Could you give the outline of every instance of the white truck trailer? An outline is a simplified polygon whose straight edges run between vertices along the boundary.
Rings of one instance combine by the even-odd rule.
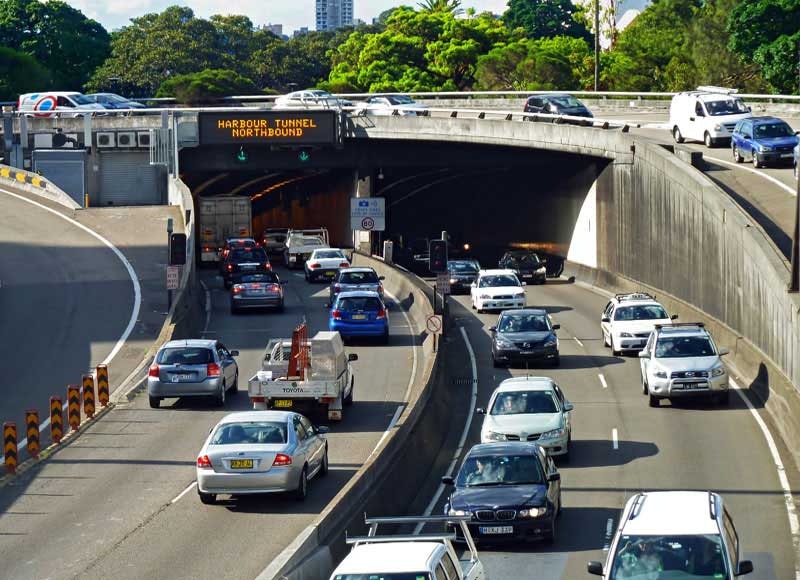
[[[213,197],[200,197],[198,205],[198,220],[200,236],[200,258],[202,263],[210,262],[215,263],[219,261],[221,250],[226,239],[232,237],[252,237],[252,205],[249,197],[237,196],[215,196]]]

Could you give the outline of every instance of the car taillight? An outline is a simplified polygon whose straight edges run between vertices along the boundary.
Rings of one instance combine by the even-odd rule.
[[[233,266],[232,264],[228,264],[227,267],[227,269],[229,272],[233,270]]]
[[[271,263],[268,261],[264,263],[264,266],[266,270],[270,271],[272,270]]]
[[[376,317],[378,319],[385,318],[386,314],[386,313],[385,309],[379,309]]]
[[[383,286],[379,284],[377,290],[377,291],[379,294],[383,294],[384,293],[384,289]]]
[[[235,294],[240,294],[243,290],[241,286],[237,285],[235,285],[232,289],[232,293]]]
[[[334,320],[341,320],[341,311],[337,310],[333,310],[332,312],[332,316]]]
[[[334,287],[334,293],[337,293],[341,291],[341,285],[339,284],[335,284]]]
[[[154,364],[150,366],[148,375],[151,377],[159,377],[159,366],[158,364]]]
[[[287,466],[292,464],[292,459],[290,456],[280,453],[278,453],[274,459],[273,466]]]
[[[350,266],[351,265],[347,262],[341,262],[339,265],[340,268],[349,268]]]
[[[197,458],[196,467],[204,469],[210,469],[212,468],[210,460],[206,454]]]
[[[275,292],[280,292],[281,288],[281,286],[277,284],[273,284],[269,286],[269,290]]]
[[[320,264],[317,263],[313,263],[308,266],[312,269],[316,269],[320,268]]]
[[[218,364],[216,363],[208,363],[207,366],[207,376],[211,377],[214,376],[220,376],[220,368]]]

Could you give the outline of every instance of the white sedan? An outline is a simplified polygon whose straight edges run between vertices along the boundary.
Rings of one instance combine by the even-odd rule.
[[[307,281],[312,282],[319,280],[329,281],[333,279],[341,268],[350,268],[350,263],[342,250],[334,248],[326,248],[314,250],[304,265],[305,277]]]
[[[514,272],[508,269],[496,269],[479,271],[478,278],[471,284],[471,298],[472,308],[481,313],[486,310],[496,310],[517,309],[526,307],[525,283],[520,281]]]
[[[277,110],[312,109],[340,109],[347,104],[327,91],[312,89],[314,90],[302,90],[296,91],[277,97],[274,104],[273,108]]]
[[[428,106],[414,101],[411,97],[404,95],[388,95],[384,96],[376,96],[368,98],[367,100],[356,105],[356,113],[377,116],[388,116],[392,115],[407,116],[423,116],[427,114]]]

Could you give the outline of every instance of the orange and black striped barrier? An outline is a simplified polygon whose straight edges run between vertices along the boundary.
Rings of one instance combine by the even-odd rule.
[[[102,407],[107,407],[109,402],[109,378],[107,365],[98,365],[96,369],[98,396],[98,401]]]
[[[79,385],[69,385],[67,388],[68,412],[68,419],[70,427],[74,431],[78,431],[81,421],[80,390]]]
[[[33,458],[37,458],[40,452],[40,438],[39,415],[38,410],[32,409],[34,410],[26,410],[26,428],[27,448],[28,452]]]
[[[62,401],[60,397],[52,396],[50,399],[50,435],[53,443],[60,443],[63,436],[63,416]]]
[[[15,474],[18,462],[17,434],[16,423],[12,422],[6,422],[3,424],[4,446],[4,458],[6,470],[8,473]]]
[[[84,375],[82,380],[83,384],[83,409],[88,419],[92,419],[95,412],[95,400],[94,379],[91,374]]]

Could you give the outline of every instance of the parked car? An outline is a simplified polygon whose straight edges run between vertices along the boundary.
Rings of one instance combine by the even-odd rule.
[[[362,102],[356,103],[354,111],[358,114],[362,114],[378,116],[388,116],[392,115],[407,116],[423,116],[427,114],[428,106],[414,101],[410,96],[404,95],[386,95],[384,96],[373,96]]]
[[[18,111],[28,116],[37,116],[46,117],[55,114],[64,117],[75,117],[81,115],[74,110],[89,111],[96,111],[100,114],[106,114],[107,109],[101,105],[94,102],[85,95],[75,91],[55,92],[45,92],[27,93],[19,96],[17,107]]]
[[[232,249],[223,262],[223,275],[224,285],[226,289],[230,288],[233,282],[233,278],[241,274],[250,273],[260,273],[272,271],[272,266],[266,253],[263,248],[255,247],[250,247],[245,249]]]
[[[150,408],[158,408],[162,399],[170,397],[213,397],[218,406],[224,406],[228,389],[234,393],[238,390],[238,366],[234,358],[240,354],[237,350],[229,350],[220,342],[215,340],[191,339],[189,340],[174,340],[167,343],[159,349],[149,369],[147,384]]]
[[[472,284],[476,279],[481,267],[471,260],[448,260],[447,267],[451,294],[465,293],[469,293]]]
[[[729,377],[721,358],[730,352],[727,348],[717,348],[710,334],[704,327],[703,323],[683,323],[670,325],[656,325],[643,351],[639,352],[643,394],[649,397],[650,407],[659,407],[661,399],[705,397],[713,399],[724,405],[729,403]]]
[[[590,111],[582,102],[572,95],[566,94],[534,94],[527,98],[524,108],[524,112],[563,115],[592,118],[593,114]]]
[[[496,325],[491,327],[492,339],[491,349],[493,366],[497,367],[518,363],[545,362],[557,367],[560,363],[559,342],[555,331],[560,328],[560,324],[552,324],[549,316],[544,309],[526,308],[519,310],[503,311],[499,317]]]
[[[272,410],[238,412],[227,415],[214,426],[198,454],[196,464],[196,478],[199,497],[203,504],[214,504],[219,494],[231,494],[240,495],[291,492],[298,501],[307,497],[309,480],[327,474],[329,470],[327,428],[313,425],[305,416],[293,412]]]
[[[561,512],[561,477],[552,459],[543,448],[535,443],[507,442],[474,445],[468,452],[455,478],[447,476],[442,478],[442,483],[454,487],[444,506],[444,514],[451,516],[474,516],[467,524],[472,537],[477,541],[527,541],[542,540],[552,544],[556,538],[556,518]]]
[[[524,308],[526,304],[526,297],[524,287],[525,283],[520,281],[512,270],[504,269],[484,270],[479,271],[477,280],[471,285],[471,298],[472,308],[481,313],[486,310],[501,310],[515,308]]]
[[[752,116],[751,109],[736,94],[737,90],[720,87],[702,86],[693,91],[686,91],[674,95],[671,101],[669,115],[669,126],[675,142],[682,143],[687,139],[703,142],[710,148],[730,139],[737,123],[741,120]]]
[[[377,272],[371,267],[351,267],[340,269],[337,274],[331,282],[329,290],[329,301],[327,306],[330,307],[334,302],[337,295],[342,292],[363,291],[369,291],[378,293],[382,298],[384,295],[383,276],[378,276]]]
[[[283,287],[287,282],[281,281],[276,273],[271,272],[244,274],[233,277],[233,284],[230,295],[230,310],[233,315],[243,309],[262,308],[273,308],[281,311],[284,307],[284,292]]]
[[[797,133],[783,120],[772,117],[752,117],[739,121],[735,126],[731,141],[731,147],[734,160],[738,163],[751,160],[756,168],[763,167],[768,164],[782,164],[794,163],[794,149],[800,141]]]
[[[294,91],[276,98],[274,104],[273,108],[277,110],[296,109],[340,109],[346,105],[345,102],[328,92],[323,90],[313,89],[302,90]]]
[[[668,324],[673,320],[677,319],[677,315],[669,316],[663,306],[652,296],[646,293],[616,294],[606,305],[601,316],[601,328],[604,346],[610,347],[613,355],[619,355],[624,351],[641,350],[645,345],[656,324]]]
[[[547,276],[546,262],[539,257],[536,253],[522,250],[507,251],[501,258],[498,263],[498,268],[503,269],[509,269],[515,272],[520,280],[525,282],[545,284]]]
[[[93,102],[102,105],[105,109],[120,110],[146,109],[147,107],[143,104],[139,102],[130,100],[113,93],[92,93],[85,96]]]
[[[360,291],[338,293],[330,312],[329,321],[329,330],[339,332],[343,338],[362,336],[379,338],[383,344],[387,344],[389,340],[389,320],[386,306],[378,292]]]
[[[312,282],[319,280],[332,280],[336,275],[340,269],[349,268],[351,264],[342,250],[337,248],[326,248],[314,250],[304,264],[305,277],[307,281]]]
[[[485,443],[501,441],[534,441],[546,450],[549,456],[567,456],[570,450],[571,438],[571,413],[574,407],[553,379],[546,377],[515,377],[502,381],[492,394],[486,409],[478,409],[477,413],[485,416],[481,430],[481,441]]]
[[[628,500],[608,551],[605,566],[599,561],[588,562],[588,572],[608,580],[628,578],[665,578],[706,580],[719,579],[731,580],[753,572],[754,568],[752,561],[742,559],[740,540],[732,518],[721,496],[711,491],[659,491],[638,493]]]

